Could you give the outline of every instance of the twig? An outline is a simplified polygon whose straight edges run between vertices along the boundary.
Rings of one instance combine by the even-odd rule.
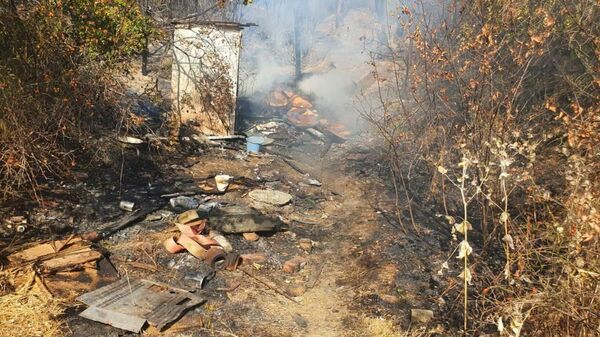
[[[161,198],[168,198],[180,196],[192,196],[198,194],[197,192],[193,191],[185,191],[183,192],[178,192],[167,194],[160,195]]]
[[[299,302],[282,291],[276,288],[265,281],[262,280],[245,270],[240,268],[240,270],[253,279],[260,283],[264,285],[278,294],[297,304],[301,304]]]
[[[55,241],[51,241],[51,245],[52,245],[55,252],[56,253],[60,252],[66,245],[70,243],[70,242],[75,236],[75,234],[71,234],[67,239],[60,244],[56,246],[55,245]]]
[[[308,281],[306,285],[307,288],[312,288],[315,286],[319,279],[324,267],[324,264],[321,264],[317,266],[314,271],[310,276]]]
[[[230,292],[235,290],[242,284],[239,282],[237,282],[232,285],[228,287],[224,288],[216,288],[215,290],[217,291]]]
[[[303,175],[307,175],[307,173],[302,170],[297,166],[287,159],[283,158],[281,159],[293,169],[299,173]]]
[[[48,288],[40,275],[38,275],[37,271],[34,271],[35,275],[34,279],[34,283],[37,283],[42,292],[44,292],[47,296],[52,298],[54,296],[50,290]]]
[[[119,259],[117,261],[124,264],[129,265],[132,267],[140,269],[147,270],[152,272],[156,272],[159,271],[159,268],[148,264],[135,261],[126,261]]]
[[[209,332],[214,332],[229,336],[234,337],[239,337],[239,336],[229,332],[225,331],[212,329],[204,328],[200,328],[201,330]]]

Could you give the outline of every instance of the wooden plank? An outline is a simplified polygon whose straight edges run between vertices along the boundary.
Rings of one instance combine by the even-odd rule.
[[[65,251],[72,247],[76,244],[82,241],[82,238],[77,237],[64,240],[60,240],[51,242],[42,243],[32,247],[12,254],[8,256],[9,261],[14,262],[28,262],[57,253],[55,249],[62,251],[60,252]],[[64,246],[68,245],[68,247]]]
[[[50,271],[60,270],[68,267],[73,266],[79,265],[87,262],[94,261],[98,260],[103,257],[102,253],[89,249],[77,252],[72,254],[56,257],[43,262],[42,265],[45,270]]]

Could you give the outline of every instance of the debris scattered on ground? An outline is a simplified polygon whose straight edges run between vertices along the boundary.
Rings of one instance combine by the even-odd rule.
[[[287,107],[289,103],[289,100],[287,95],[283,91],[279,90],[275,90],[271,92],[271,94],[267,97],[266,101],[267,105],[268,105],[275,108],[280,108]]]
[[[183,224],[187,224],[200,219],[200,217],[197,211],[193,210],[189,210],[187,211],[182,213],[178,215],[176,219],[177,223]]]
[[[122,143],[129,144],[138,145],[143,143],[145,142],[141,139],[135,137],[127,136],[123,136],[118,138],[118,141]]]
[[[307,173],[305,171],[298,167],[299,166],[295,164],[289,160],[285,158],[282,158],[283,162],[284,162],[290,166],[293,169],[299,173],[303,175],[307,175]]]
[[[63,240],[57,240],[39,243],[23,249],[18,250],[7,257],[9,263],[7,267],[9,272],[12,270],[17,271],[33,267],[39,275],[43,275],[44,279],[40,283],[48,293],[64,300],[70,300],[84,292],[113,281],[117,276],[117,272],[105,256],[89,241],[84,240],[78,236],[72,235],[68,238]]]
[[[274,140],[266,137],[260,136],[251,136],[246,139],[247,145],[247,152],[250,153],[257,154],[261,152],[262,147],[268,145],[273,144]]]
[[[298,272],[306,263],[307,262],[305,258],[300,256],[297,256],[285,262],[284,263],[282,268],[283,272],[291,274]]]
[[[299,314],[295,314],[293,317],[293,319],[297,325],[304,329],[308,328],[308,321],[303,317]]]
[[[163,204],[159,203],[155,204],[147,204],[140,206],[140,208],[136,210],[116,221],[108,224],[104,226],[100,229],[96,231],[89,232],[82,235],[83,239],[95,242],[109,237],[114,234],[140,221],[145,218],[148,214],[152,213],[162,208]]]
[[[310,289],[314,288],[318,282],[322,272],[324,268],[324,264],[323,263],[313,266],[309,278],[306,284],[306,287]]]
[[[345,141],[351,134],[352,133],[348,130],[346,128],[343,124],[339,123],[334,123],[330,124],[327,124],[325,128],[326,131],[334,135],[339,138],[338,141]]]
[[[303,295],[306,291],[306,287],[302,284],[293,284],[289,286],[288,286],[286,291],[287,291],[288,294],[293,297],[298,297]]]
[[[310,185],[319,187],[322,186],[322,183],[319,181],[315,179],[309,179],[308,184]]]
[[[207,235],[201,234],[206,230],[207,220],[199,218],[199,214],[194,210],[190,210],[179,215],[175,224],[181,234],[177,237],[172,236],[163,242],[164,246],[168,252],[175,254],[183,251],[187,251],[195,257],[208,263],[212,268],[221,269],[235,270],[241,262],[239,255],[232,252],[233,248],[229,242],[222,234],[217,231],[213,230]]]
[[[246,233],[243,233],[243,237],[248,241],[256,241],[260,239],[260,237],[254,232],[250,232]]]
[[[150,214],[146,216],[145,220],[148,221],[152,222],[153,221],[158,221],[164,218],[162,214]]]
[[[186,275],[186,279],[190,279],[194,281],[198,282],[197,287],[199,289],[203,289],[209,281],[213,279],[216,275],[216,271],[212,270],[208,271],[210,272],[204,274],[200,273],[197,273],[193,275],[187,276]]]
[[[426,324],[430,322],[433,319],[434,315],[433,311],[429,310],[421,309],[411,309],[411,322],[414,324]]]
[[[130,278],[124,278],[116,282],[81,296],[77,299],[90,307],[80,313],[82,317],[107,324],[128,331],[139,333],[147,322],[160,330],[170,323],[178,319],[187,310],[205,302],[204,298],[181,289],[175,288],[165,284],[142,279]]]
[[[259,264],[264,263],[267,259],[267,257],[264,253],[261,252],[257,253],[252,253],[240,255],[243,262],[243,264],[251,265],[255,264]]]
[[[169,204],[175,209],[179,208],[186,209],[195,209],[199,207],[200,203],[199,201],[194,198],[186,196],[179,196],[172,198],[169,200]]]
[[[230,253],[234,250],[231,244],[227,239],[227,238],[217,231],[213,230],[212,229],[209,233],[209,237],[215,240],[223,249],[226,253]]]
[[[272,121],[271,122],[263,123],[264,124],[255,125],[254,128],[258,131],[260,131],[264,133],[264,131],[268,131],[267,132],[277,128],[280,124],[276,122]]]
[[[135,203],[130,201],[121,201],[119,204],[119,208],[126,211],[131,212],[132,212],[135,206]]]
[[[30,248],[19,251],[8,256],[8,259],[13,266],[18,266],[35,262],[43,273],[54,273],[60,271],[72,270],[83,264],[101,259],[104,255],[93,248],[90,242],[83,240],[79,237],[71,237],[65,240],[51,241],[46,243],[38,244]]]
[[[13,216],[3,221],[5,222],[8,229],[14,229],[18,233],[22,233],[26,231],[27,229],[27,225],[28,221],[26,217],[22,216]]]
[[[302,250],[309,252],[312,248],[313,245],[312,240],[305,238],[303,238],[299,240],[299,245]]]
[[[218,190],[222,192],[227,190],[227,189],[229,185],[230,181],[233,177],[232,177],[228,175],[216,175],[214,179],[215,179],[216,186]]]
[[[208,136],[206,137],[207,139],[212,141],[219,140],[238,140],[246,138],[242,135],[228,135],[226,136]]]
[[[284,192],[273,190],[253,190],[248,194],[250,198],[256,201],[277,206],[282,206],[287,204],[292,201],[292,196],[289,194]]]
[[[288,229],[288,225],[278,218],[265,215],[256,210],[248,207],[236,205],[227,205],[229,206],[214,208],[209,214],[211,227],[218,230],[223,233],[228,234],[236,234],[252,232],[274,232],[283,231]]]

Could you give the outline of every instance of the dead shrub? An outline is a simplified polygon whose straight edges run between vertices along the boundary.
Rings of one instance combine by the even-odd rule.
[[[39,179],[54,176],[64,176],[77,164],[81,154],[94,149],[99,134],[117,130],[126,118],[122,110],[118,108],[120,87],[114,75],[120,61],[141,50],[144,36],[149,34],[148,22],[138,10],[135,1],[97,1],[87,0],[55,1],[14,1],[0,0],[0,190],[4,198],[13,196],[27,188],[35,193]]]
[[[517,336],[524,332],[533,335],[597,336],[600,307],[598,300],[600,211],[600,139],[599,24],[600,5],[593,0],[551,1],[476,0],[471,2],[451,1],[440,4],[434,1],[421,1],[413,7],[400,7],[399,20],[407,36],[399,49],[390,47],[392,80],[380,81],[376,102],[363,111],[387,145],[392,174],[409,208],[416,193],[425,193],[438,201],[452,235],[461,242],[455,244],[459,259],[448,267],[460,271],[465,334],[472,335],[500,330],[502,336]],[[436,5],[442,8],[439,20],[433,20],[428,10]],[[376,80],[381,73],[381,65],[375,59],[373,63]],[[416,181],[416,167],[427,173],[422,181]],[[428,183],[428,191],[416,187]]]

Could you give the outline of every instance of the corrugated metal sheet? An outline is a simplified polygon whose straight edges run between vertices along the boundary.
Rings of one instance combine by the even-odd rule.
[[[80,296],[78,300],[89,306],[80,316],[134,332],[139,332],[142,328],[146,321],[151,325],[161,329],[178,318],[188,309],[205,302],[203,298],[184,290],[171,287],[161,283],[131,278],[124,278],[112,284]]]

